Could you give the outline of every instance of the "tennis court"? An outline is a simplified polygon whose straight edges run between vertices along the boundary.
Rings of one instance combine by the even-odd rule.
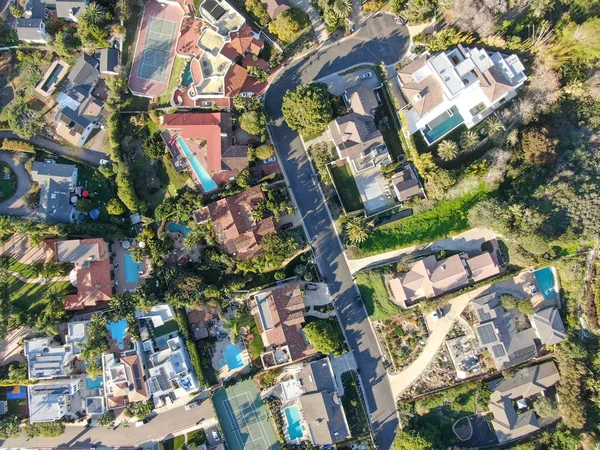
[[[137,77],[146,80],[161,81],[165,81],[168,75],[167,70],[173,52],[172,47],[176,35],[177,23],[169,20],[151,17],[148,22],[148,29],[145,40],[143,43],[141,60],[137,72]]]
[[[280,447],[269,419],[266,408],[253,381],[247,380],[225,389],[221,389],[214,394],[213,401],[217,414],[229,448],[233,450],[279,450]]]

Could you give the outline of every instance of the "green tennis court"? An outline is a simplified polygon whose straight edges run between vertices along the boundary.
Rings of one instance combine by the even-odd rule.
[[[143,44],[141,60],[137,72],[137,77],[143,79],[163,82],[167,77],[167,70],[173,51],[173,43],[175,39],[177,27],[177,23],[172,21],[151,17],[148,23],[147,30]]]
[[[228,388],[217,391],[213,396],[213,402],[229,448],[233,450],[279,450],[280,447],[270,422],[266,408],[253,381],[249,380],[235,384]]]

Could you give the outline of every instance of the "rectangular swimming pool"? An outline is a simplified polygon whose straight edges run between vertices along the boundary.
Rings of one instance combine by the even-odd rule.
[[[455,106],[450,109],[450,113],[446,111],[436,118],[431,121],[428,125],[428,128],[423,131],[424,136],[429,145],[430,145],[441,138],[464,122],[464,119]]]
[[[217,188],[217,185],[204,168],[200,163],[194,154],[192,153],[184,139],[178,136],[177,141],[184,154],[188,159],[191,167],[196,175],[201,184],[204,191],[207,192],[211,191]]]
[[[552,267],[547,267],[538,270],[534,272],[535,279],[540,289],[541,293],[546,300],[551,300],[555,298],[558,294],[556,286],[556,282],[553,271]]]
[[[301,425],[301,421],[300,414],[299,410],[297,406],[291,406],[284,409],[284,411],[288,425],[287,430],[289,436],[291,440],[299,439],[303,438],[304,434]]]
[[[139,275],[138,271],[143,270],[144,265],[141,263],[137,263],[129,253],[124,253],[124,262],[125,278],[127,283],[135,283],[139,282]]]

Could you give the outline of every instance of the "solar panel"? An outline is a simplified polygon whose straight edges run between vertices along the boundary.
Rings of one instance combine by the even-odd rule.
[[[218,6],[218,3],[214,0],[205,0],[202,5],[202,6],[206,11],[211,12],[212,12],[212,10]]]
[[[143,388],[139,367],[136,363],[134,366],[133,364],[133,370],[135,382],[136,390],[140,392]]]
[[[477,312],[481,323],[489,320],[491,319],[491,315],[487,312],[485,312],[483,308],[481,308],[477,310]]]
[[[506,355],[504,348],[501,344],[497,344],[492,347],[492,350],[494,357],[498,358]]]
[[[211,14],[215,20],[219,20],[224,14],[225,16],[226,11],[224,8],[219,5],[211,11]]]
[[[498,341],[492,324],[486,324],[477,328],[478,333],[481,341],[483,345],[487,345],[493,342]]]

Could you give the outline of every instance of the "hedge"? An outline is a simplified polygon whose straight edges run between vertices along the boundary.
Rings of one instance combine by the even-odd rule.
[[[182,337],[186,342],[186,346],[190,357],[191,362],[195,370],[200,385],[204,387],[209,387],[210,383],[206,379],[203,372],[201,359],[196,345],[191,336],[189,322],[185,310],[177,307],[175,320],[178,324],[180,333]]]
[[[14,151],[21,152],[31,153],[35,153],[36,151],[33,145],[27,142],[19,140],[13,139],[4,139],[2,143],[2,150]]]

